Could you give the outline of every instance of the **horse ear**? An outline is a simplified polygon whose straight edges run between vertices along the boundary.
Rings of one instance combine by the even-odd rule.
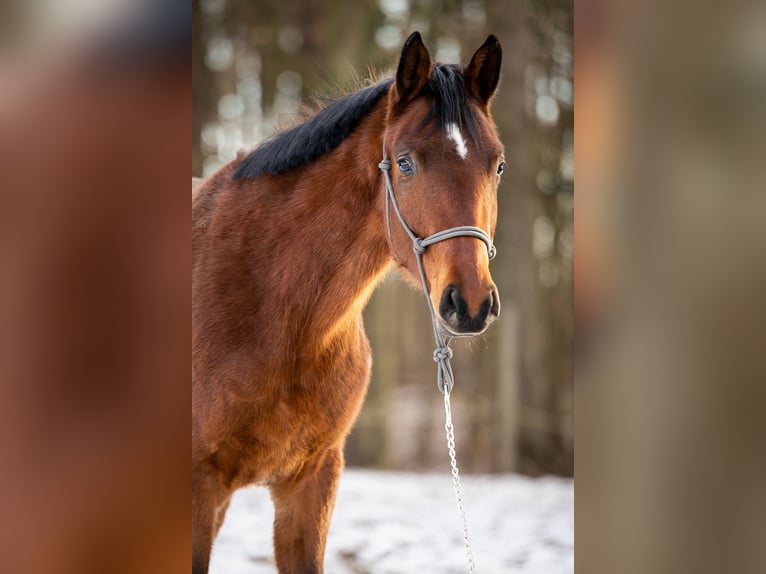
[[[487,105],[495,92],[499,82],[502,59],[502,48],[500,43],[494,35],[490,35],[473,56],[464,73],[468,90],[483,104]]]
[[[421,34],[416,31],[410,35],[404,44],[398,65],[396,76],[395,90],[395,101],[400,111],[405,105],[418,96],[429,80],[431,69],[431,59],[428,51],[423,43]]]

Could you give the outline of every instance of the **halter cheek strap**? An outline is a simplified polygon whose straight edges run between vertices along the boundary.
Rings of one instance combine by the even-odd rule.
[[[384,175],[386,189],[385,202],[385,218],[389,244],[393,253],[393,246],[389,213],[391,204],[403,229],[411,239],[426,300],[431,317],[436,347],[433,357],[438,366],[437,384],[440,391],[448,394],[452,389],[454,381],[450,360],[453,352],[449,346],[450,338],[445,338],[439,328],[436,312],[431,300],[422,257],[428,247],[438,242],[457,237],[473,237],[480,240],[485,244],[490,261],[496,256],[496,249],[489,235],[480,228],[472,226],[459,226],[440,231],[423,239],[418,237],[409,226],[403,216],[398,205],[394,192],[390,173],[392,165],[390,160],[388,160],[384,148],[383,159],[378,165]]]

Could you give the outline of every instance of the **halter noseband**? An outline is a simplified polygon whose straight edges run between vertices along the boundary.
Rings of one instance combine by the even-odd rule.
[[[473,237],[482,241],[486,245],[489,261],[496,257],[496,249],[490,236],[480,228],[472,226],[458,226],[437,232],[423,239],[419,238],[408,225],[401,212],[394,193],[390,172],[392,165],[383,149],[383,159],[378,166],[384,174],[386,190],[385,203],[385,218],[389,244],[393,255],[393,246],[389,213],[389,204],[393,205],[395,213],[402,227],[412,241],[413,247],[424,292],[431,317],[436,347],[434,354],[434,360],[438,366],[437,384],[440,391],[448,394],[452,389],[454,381],[450,360],[453,352],[449,346],[450,337],[444,338],[438,324],[436,313],[432,302],[425,274],[422,256],[430,245],[449,239],[457,237]]]

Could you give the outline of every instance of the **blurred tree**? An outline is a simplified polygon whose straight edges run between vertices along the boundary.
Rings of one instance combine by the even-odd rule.
[[[567,93],[556,94],[556,85],[572,85],[572,3],[568,1],[514,2],[487,0],[487,17],[496,26],[506,49],[503,84],[493,111],[507,148],[508,168],[502,187],[510,191],[500,203],[502,225],[498,229],[498,243],[509,250],[509,265],[498,269],[496,278],[504,289],[506,307],[519,327],[512,340],[502,340],[500,353],[517,346],[519,355],[518,470],[532,474],[550,472],[573,474],[572,353],[573,342],[571,237],[573,213],[572,184],[562,172],[562,155],[570,152],[573,127],[573,102],[566,101]]]
[[[202,173],[203,155],[201,147],[201,138],[202,126],[207,122],[212,108],[210,100],[212,95],[210,88],[212,84],[211,72],[205,64],[204,57],[206,42],[203,32],[204,20],[200,6],[200,0],[192,0],[192,110],[192,176],[198,176]]]

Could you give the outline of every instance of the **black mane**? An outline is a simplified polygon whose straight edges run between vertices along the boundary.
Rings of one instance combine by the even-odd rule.
[[[263,174],[276,174],[288,172],[313,161],[336,148],[341,142],[347,138],[383,95],[387,93],[392,83],[392,79],[387,79],[334,101],[303,123],[271,138],[259,146],[242,161],[234,175],[234,179],[251,179]]]
[[[360,122],[388,91],[394,81],[389,78],[334,101],[303,123],[273,137],[260,145],[243,159],[234,174],[233,179],[253,179],[260,175],[285,173],[316,160],[334,149],[351,134]],[[461,127],[467,127],[474,140],[478,141],[478,129],[476,119],[467,101],[462,70],[456,65],[436,64],[432,70],[430,79],[425,91],[432,99],[432,106],[418,126],[418,130],[434,122],[433,130],[442,129],[453,123]]]

